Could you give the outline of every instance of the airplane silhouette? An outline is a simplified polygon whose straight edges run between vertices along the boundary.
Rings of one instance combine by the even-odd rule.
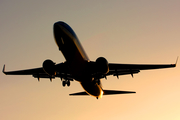
[[[14,71],[10,71],[6,72],[5,69],[5,64],[3,68],[3,73],[7,75],[32,75],[33,77],[38,79],[38,81],[42,78],[49,78],[51,82],[53,80],[51,79],[60,78],[62,82],[63,87],[64,86],[70,86],[70,81],[76,80],[77,81],[81,84],[85,91],[76,93],[68,94],[71,95],[90,95],[96,97],[97,99],[102,97],[102,95],[123,94],[132,93],[136,93],[133,91],[127,91],[109,90],[105,90],[102,88],[101,79],[106,77],[110,75],[117,76],[118,79],[120,74],[121,75],[125,75],[130,74],[133,78],[133,74],[136,74],[140,72],[140,70],[158,69],[163,68],[168,68],[175,67],[177,62],[174,64],[124,64],[108,63],[108,62],[105,57],[100,57],[95,60],[97,61],[90,61],[79,41],[78,38],[72,28],[67,24],[65,22],[59,21],[54,24],[54,35],[55,41],[59,49],[65,57],[66,61],[58,64],[56,64],[51,60],[48,59],[43,62],[42,67],[30,69]]]

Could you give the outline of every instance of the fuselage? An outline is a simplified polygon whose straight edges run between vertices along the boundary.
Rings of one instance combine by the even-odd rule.
[[[61,22],[56,22],[54,25],[54,33],[55,41],[60,51],[61,51],[65,58],[68,66],[68,70],[73,77],[77,79],[76,80],[80,82],[80,83],[84,89],[88,94],[98,98],[102,96],[103,95],[103,91],[101,86],[95,82],[94,83],[94,78],[89,74],[88,69],[88,65],[87,65],[90,61],[84,50],[79,41],[78,38],[75,33],[70,26],[65,23],[60,21]]]

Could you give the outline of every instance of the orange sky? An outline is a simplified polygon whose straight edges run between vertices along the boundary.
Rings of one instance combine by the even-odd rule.
[[[177,57],[180,53],[180,39],[179,35],[180,27],[179,20],[180,2],[176,0],[155,0],[143,1],[139,0],[133,1],[128,1],[124,0],[118,1],[113,0],[109,1],[101,0],[95,2],[79,0],[75,1],[59,0],[46,1],[36,0],[26,1],[28,0],[4,1],[0,1],[0,43],[0,54],[1,58],[0,65],[6,64],[6,70],[14,70],[38,67],[41,67],[44,60],[50,59],[57,63],[64,61],[63,55],[58,50],[53,37],[53,24],[58,21],[63,21],[69,24],[76,33],[86,52],[91,60],[95,60],[101,56],[105,57],[109,62],[121,63],[164,64],[175,63]],[[75,81],[71,83],[71,86],[63,88],[60,79],[55,79],[52,83],[47,79],[43,79],[39,82],[31,76],[6,76],[0,72],[0,120],[67,120],[71,119],[76,120],[95,120],[99,119],[106,120],[170,120],[180,120],[180,76],[179,74],[180,68],[178,63],[177,67],[172,69],[153,70],[143,71],[135,75],[133,79],[130,75],[122,76],[118,79],[110,75],[107,80],[102,79],[103,89],[126,90],[136,91],[136,94],[105,96],[98,100],[93,97],[71,97],[67,94],[83,91],[79,83]]]

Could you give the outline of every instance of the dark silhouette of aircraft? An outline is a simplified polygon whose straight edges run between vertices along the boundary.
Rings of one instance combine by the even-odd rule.
[[[56,64],[51,60],[48,59],[43,62],[42,67],[31,69],[22,70],[14,71],[10,71],[6,72],[5,69],[5,64],[3,68],[3,73],[7,75],[32,75],[33,77],[38,79],[38,81],[42,78],[49,78],[50,80],[51,81],[57,77],[61,79],[63,87],[64,86],[70,86],[70,81],[76,80],[77,81],[81,84],[85,91],[71,94],[69,95],[90,95],[96,97],[97,99],[105,95],[119,94],[136,93],[132,91],[103,90],[100,79],[105,78],[110,75],[117,76],[117,78],[121,75],[125,75],[130,74],[133,78],[133,74],[136,74],[140,72],[140,70],[158,69],[163,68],[168,68],[175,67],[177,63],[173,64],[159,64],[161,65],[155,64],[156,65],[148,64],[122,64],[108,63],[108,62],[104,57],[100,57],[95,60],[97,61],[90,61],[79,41],[75,33],[69,25],[61,21],[54,23],[54,35],[56,43],[59,49],[65,57],[66,61],[58,64]]]

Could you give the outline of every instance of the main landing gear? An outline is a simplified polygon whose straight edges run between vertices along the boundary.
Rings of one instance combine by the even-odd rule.
[[[70,84],[70,80],[64,80],[66,81],[62,81],[63,88],[64,87],[67,85],[69,88]]]

